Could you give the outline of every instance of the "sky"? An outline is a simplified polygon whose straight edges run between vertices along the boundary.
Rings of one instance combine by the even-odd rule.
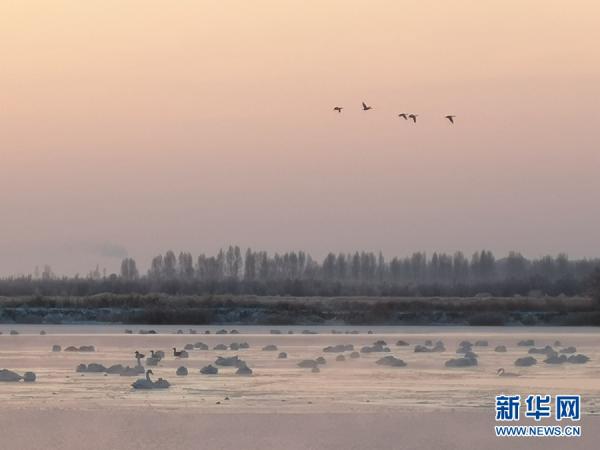
[[[0,275],[31,273],[37,265],[51,264],[56,273],[85,274],[97,264],[115,272],[124,256],[133,256],[144,269],[153,255],[169,250],[213,253],[230,244],[272,251],[306,250],[319,259],[330,251],[374,250],[392,256],[421,252],[490,249],[500,255],[516,249],[531,257],[566,252],[571,257],[600,257],[600,108],[600,4],[595,1],[512,0],[394,1],[177,0],[6,0],[0,3]],[[415,125],[396,116],[403,112],[420,114]],[[448,114],[457,115],[454,127],[443,118]],[[332,111],[333,106],[344,106],[342,115]],[[362,100],[374,109],[361,111]]]

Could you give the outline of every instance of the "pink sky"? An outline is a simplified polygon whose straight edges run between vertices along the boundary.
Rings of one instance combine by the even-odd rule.
[[[212,252],[230,243],[273,251],[304,249],[321,258],[326,251],[381,250],[387,255],[487,248],[501,254],[516,248],[529,256],[567,252],[571,257],[600,256],[600,130],[600,26],[600,7],[596,1],[305,1],[247,1],[19,0],[0,3],[0,274],[26,273],[48,262],[60,273],[86,273],[98,263],[114,271],[125,251],[145,267],[151,256],[168,249]],[[414,126],[397,117],[398,112],[418,112],[420,121]],[[450,126],[442,116],[456,113],[456,126]],[[374,106],[371,112],[359,110],[363,100]],[[337,104],[346,108],[340,116],[330,110]]]

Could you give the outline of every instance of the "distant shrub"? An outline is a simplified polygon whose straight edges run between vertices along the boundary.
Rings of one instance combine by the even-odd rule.
[[[587,313],[571,313],[567,315],[562,324],[566,326],[600,326],[600,312],[589,312]]]
[[[488,312],[483,313],[474,314],[468,318],[469,325],[474,326],[504,326],[507,318],[504,314],[500,313]]]

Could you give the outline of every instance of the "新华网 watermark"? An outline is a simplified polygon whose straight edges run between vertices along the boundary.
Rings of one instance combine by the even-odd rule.
[[[532,419],[537,422],[547,419],[553,419],[558,422],[565,420],[577,423],[581,418],[581,395],[556,395],[553,400],[551,395],[534,394],[523,398],[519,395],[496,395],[495,418],[496,422],[517,422],[521,420],[521,410],[524,405],[523,417]],[[556,424],[550,425],[523,425],[495,425],[495,432],[497,437],[577,437],[581,436],[581,425]]]

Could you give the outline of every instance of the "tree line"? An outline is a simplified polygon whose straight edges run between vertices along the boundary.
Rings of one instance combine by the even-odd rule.
[[[510,252],[506,257],[498,258],[489,250],[481,250],[468,257],[460,251],[450,254],[435,252],[430,256],[423,252],[416,252],[409,256],[386,259],[381,252],[328,253],[321,262],[302,251],[270,254],[264,251],[241,250],[239,246],[230,246],[214,255],[201,254],[195,258],[189,251],[176,254],[173,250],[154,257],[146,274],[141,274],[134,258],[123,258],[119,274],[108,274],[97,267],[85,277],[57,277],[47,265],[42,272],[29,276],[0,279],[0,295],[88,295],[101,292],[128,293],[162,292],[172,294],[243,294],[266,295],[325,296],[363,295],[382,296],[467,296],[486,293],[498,296],[529,295],[578,295],[586,292],[591,274],[600,266],[600,259],[569,259],[566,254],[529,259],[517,252]]]
[[[497,259],[491,251],[484,250],[476,252],[469,258],[459,251],[452,254],[434,252],[429,258],[425,252],[415,252],[411,256],[386,260],[381,252],[329,253],[320,263],[303,251],[269,255],[267,252],[248,249],[244,252],[237,246],[231,246],[213,256],[202,254],[195,258],[188,252],[182,252],[176,255],[172,250],[153,258],[146,277],[150,280],[178,280],[222,281],[228,279],[238,281],[301,280],[301,279],[358,283],[374,283],[391,282],[417,284],[428,283],[447,285],[509,280],[524,280],[534,277],[541,277],[551,281],[563,279],[585,279],[600,263],[600,259],[571,260],[564,254],[530,260],[517,252],[510,252],[505,258]],[[122,261],[120,276],[125,279],[136,279],[140,278],[135,260],[127,258]]]

